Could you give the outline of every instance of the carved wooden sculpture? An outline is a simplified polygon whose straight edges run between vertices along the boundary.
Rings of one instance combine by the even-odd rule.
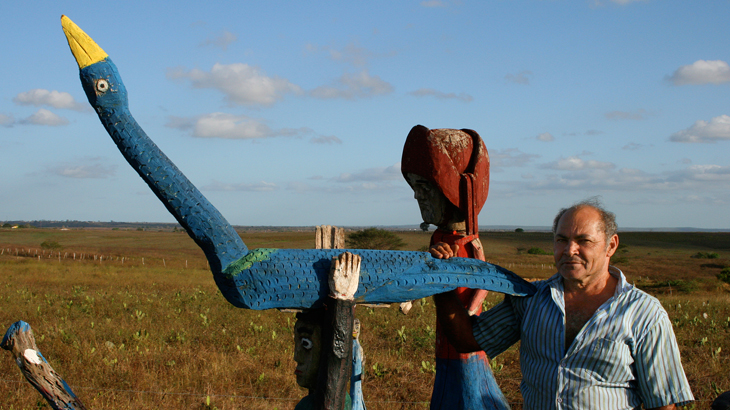
[[[329,277],[329,294],[322,308],[307,310],[298,314],[295,326],[295,348],[294,359],[297,363],[296,374],[298,385],[309,389],[309,394],[296,406],[296,410],[334,410],[351,409],[348,393],[348,383],[351,379],[353,355],[353,324],[355,303],[354,296],[358,286],[361,261],[360,257],[346,251],[332,261]]]
[[[30,326],[22,321],[18,321],[9,327],[0,345],[3,349],[11,351],[16,363],[25,377],[39,392],[54,410],[85,410],[84,406],[64,380],[51,366],[38,349]]]
[[[452,246],[459,244],[458,256],[485,260],[482,247],[478,235],[477,216],[487,198],[489,183],[489,160],[486,148],[479,135],[472,130],[438,129],[431,130],[418,124],[410,131],[404,147],[401,168],[404,176],[414,191],[424,222],[438,226],[431,239],[431,244],[444,242]],[[497,385],[484,352],[459,354],[449,342],[437,322],[436,331],[436,374],[431,402],[431,409],[474,409],[510,409],[506,399]],[[479,314],[486,291],[465,287],[456,288],[459,298],[471,314]]]
[[[237,307],[253,309],[320,307],[327,296],[327,275],[332,258],[342,253],[338,250],[248,249],[236,231],[215,208],[148,137],[129,112],[126,90],[116,67],[107,54],[70,19],[62,15],[62,25],[72,52],[79,66],[82,85],[89,101],[109,134],[129,163],[133,167],[206,255],[217,285],[226,299]],[[469,259],[455,258],[439,261],[426,253],[413,252],[357,250],[362,259],[360,285],[355,295],[355,302],[376,303],[401,302],[425,297],[463,286],[497,291],[515,295],[526,295],[534,292],[534,287],[514,274],[498,266]]]

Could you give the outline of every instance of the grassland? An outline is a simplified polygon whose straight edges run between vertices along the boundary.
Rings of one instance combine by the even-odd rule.
[[[41,351],[91,409],[291,409],[306,392],[295,384],[292,355],[294,314],[275,311],[250,311],[233,308],[223,299],[214,284],[202,253],[184,233],[117,230],[0,229],[0,302],[0,325],[5,329],[19,319],[31,324]],[[674,324],[686,370],[696,398],[696,408],[709,408],[709,402],[720,392],[730,389],[730,289],[714,276],[730,263],[730,233],[621,233],[622,248],[613,259],[633,283],[660,298]],[[366,354],[364,392],[368,409],[426,409],[433,377],[434,308],[430,299],[424,299],[405,317],[394,308],[358,307],[356,313],[363,325],[362,343]],[[507,267],[526,278],[546,278],[553,274],[552,256],[527,253],[532,248],[551,250],[551,236],[546,233],[485,232],[481,234],[490,261]],[[39,396],[22,377],[7,352],[0,363],[0,409],[34,409],[45,407]],[[247,232],[242,234],[249,247],[312,248],[314,232]],[[492,362],[498,381],[515,408],[520,408],[518,356],[516,346]],[[421,232],[399,232],[410,250],[421,250],[428,242],[428,235]],[[717,259],[693,258],[699,253],[717,253]],[[499,294],[490,294],[486,304],[491,306],[500,300]],[[42,243],[61,246],[41,248]]]

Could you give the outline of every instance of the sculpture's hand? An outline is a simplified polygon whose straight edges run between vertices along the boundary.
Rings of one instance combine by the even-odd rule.
[[[346,251],[338,257],[334,257],[331,264],[329,276],[329,280],[330,296],[336,299],[349,300],[353,300],[356,292],[358,288],[361,262],[361,257]]]
[[[448,244],[443,242],[439,242],[431,246],[429,249],[430,254],[434,257],[440,259],[448,259],[456,256],[460,246],[454,243],[453,247]]]

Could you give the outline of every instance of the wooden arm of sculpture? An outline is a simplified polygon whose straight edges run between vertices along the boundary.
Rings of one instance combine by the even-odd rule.
[[[10,351],[15,359],[16,363],[25,377],[39,392],[54,410],[85,410],[84,406],[61,377],[50,365],[38,349],[30,326],[22,321],[18,321],[9,327],[0,345],[4,349]]]

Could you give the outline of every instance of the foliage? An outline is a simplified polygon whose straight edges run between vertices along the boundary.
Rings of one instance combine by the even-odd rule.
[[[719,273],[718,273],[716,277],[720,280],[726,283],[730,284],[730,267],[726,267]]]
[[[294,313],[237,309],[226,302],[215,285],[201,251],[189,237],[168,231],[102,230],[8,229],[0,231],[0,267],[4,280],[0,290],[0,321],[5,327],[22,318],[32,326],[39,349],[73,388],[90,409],[154,409],[166,410],[196,408],[290,410],[307,392],[295,384],[292,356]],[[699,248],[725,253],[730,235],[646,233],[627,233],[620,238],[632,251],[620,256],[628,258],[631,268],[624,271],[628,279],[659,299],[671,319],[682,354],[682,361],[696,399],[698,409],[730,386],[730,293],[715,277],[730,261],[722,257],[703,267],[702,260],[687,258]],[[375,309],[359,305],[354,312],[363,325],[360,340],[367,357],[362,381],[368,410],[426,409],[433,385],[435,326],[434,303],[424,298],[404,317],[396,307]],[[553,243],[550,232],[485,232],[481,234],[488,260],[527,278],[545,279],[555,273],[552,263],[541,269],[537,257],[514,249],[527,243],[546,250]],[[23,380],[13,360],[0,360],[0,374],[15,381],[0,383],[1,408],[37,408],[38,393]],[[513,346],[490,363],[509,402],[517,409],[522,401],[518,387],[521,379],[517,346]],[[240,231],[248,247],[307,248],[314,242],[313,232],[279,232],[257,233]],[[70,258],[37,258],[35,251],[44,240],[61,241]],[[397,233],[408,244],[404,249],[414,250],[428,243],[428,236],[418,230]],[[488,308],[502,301],[503,295],[491,291],[483,305]],[[96,260],[88,254],[124,255],[126,260]],[[79,261],[80,252],[88,256]]]
[[[398,235],[391,231],[377,228],[368,228],[363,230],[354,232],[347,235],[346,243],[348,248],[355,249],[395,250],[403,248],[406,244]]]
[[[515,232],[519,233],[524,232],[524,229],[522,228],[517,228],[516,227]]]
[[[691,258],[704,259],[715,259],[719,258],[719,254],[714,252],[699,252],[691,256]]]
[[[58,242],[51,240],[48,240],[44,241],[40,244],[41,248],[49,250],[58,250],[62,248],[62,247]]]
[[[540,248],[536,247],[532,247],[526,251],[528,252],[526,253],[533,255],[552,255],[552,253],[544,250]]]

